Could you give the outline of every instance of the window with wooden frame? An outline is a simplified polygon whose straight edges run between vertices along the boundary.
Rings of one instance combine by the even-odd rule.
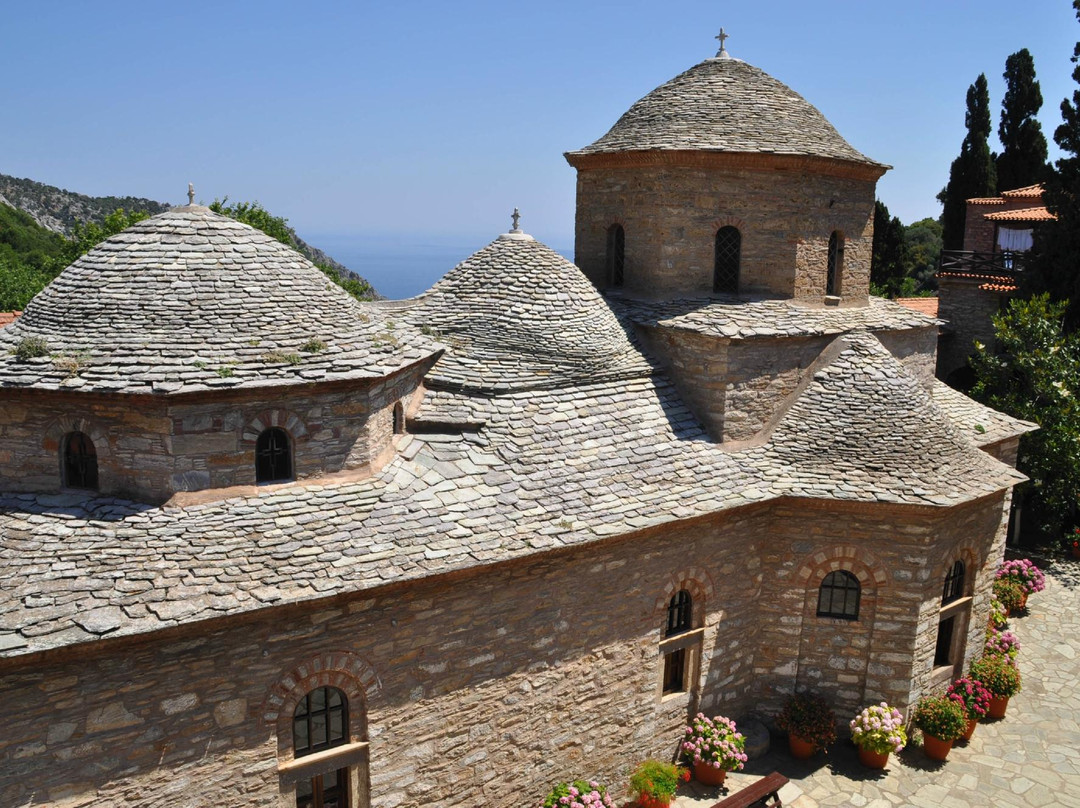
[[[661,684],[661,697],[690,691],[704,633],[703,628],[694,628],[693,600],[689,590],[681,589],[671,597],[668,606],[664,636],[660,644],[660,650],[663,660],[663,668]]]
[[[287,481],[293,478],[291,442],[288,433],[280,427],[269,427],[259,434],[256,443],[256,483],[262,483]]]
[[[827,263],[826,290],[825,295],[834,296],[841,294],[842,283],[841,283],[844,259],[844,235],[838,231],[833,231],[830,236],[828,244]]]
[[[827,574],[820,583],[817,611],[817,616],[849,620],[858,620],[861,591],[861,587],[857,577],[848,570],[837,570]]]
[[[741,255],[741,232],[733,226],[724,226],[717,231],[714,244],[714,268],[713,289],[714,293],[737,294],[739,290],[739,282]]]
[[[333,687],[320,687],[306,694],[297,705],[293,720],[293,745],[295,758],[317,754],[349,743],[349,720],[347,699],[343,692]],[[296,808],[347,808],[349,804],[349,772],[347,767],[324,772],[308,779],[298,780],[296,788]]]
[[[65,487],[88,490],[98,491],[98,467],[97,454],[92,438],[80,431],[74,431],[67,434],[62,443],[62,482]]]
[[[624,228],[619,224],[613,224],[608,228],[606,250],[606,266],[609,285],[613,287],[623,287],[625,278],[625,235]]]
[[[964,634],[972,598],[965,595],[965,566],[962,560],[956,560],[948,570],[944,579],[939,620],[939,627],[936,640],[934,658],[934,667],[952,669],[962,661],[964,646]]]

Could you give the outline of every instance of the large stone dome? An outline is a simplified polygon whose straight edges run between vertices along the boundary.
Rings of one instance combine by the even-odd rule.
[[[405,317],[416,327],[432,329],[450,347],[427,377],[428,383],[449,388],[502,392],[639,376],[651,373],[651,367],[633,345],[611,309],[578,267],[547,246],[522,233],[504,234],[451,270],[412,306]]]
[[[0,386],[161,393],[382,376],[434,352],[427,338],[397,333],[377,308],[357,302],[296,251],[253,228],[194,204],[156,215],[108,239],[67,268],[27,306],[24,315],[0,332]]]
[[[851,147],[819,111],[796,92],[758,68],[726,56],[707,59],[650,92],[631,107],[603,137],[583,149],[566,154],[573,164],[578,156],[640,151],[700,151],[821,157],[872,165],[879,165]]]

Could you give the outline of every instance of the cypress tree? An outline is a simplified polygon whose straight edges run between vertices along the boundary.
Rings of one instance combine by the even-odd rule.
[[[1040,124],[1036,117],[1043,103],[1039,82],[1035,78],[1035,69],[1032,54],[1025,48],[1009,56],[1006,61],[1004,76],[1006,83],[998,132],[1003,149],[996,162],[998,189],[1009,190],[1034,184],[1046,180],[1048,148]]]
[[[901,294],[905,270],[904,228],[898,217],[892,217],[887,207],[879,199],[875,205],[870,278],[874,293],[890,297],[895,297]]]
[[[965,119],[967,133],[962,143],[960,155],[953,161],[947,186],[937,197],[943,204],[942,224],[944,229],[943,248],[947,250],[962,250],[967,198],[991,196],[996,193],[997,184],[994,157],[990,150],[988,140],[991,130],[991,118],[988,89],[985,74],[980,74],[975,83],[968,88],[966,99],[967,109]]]

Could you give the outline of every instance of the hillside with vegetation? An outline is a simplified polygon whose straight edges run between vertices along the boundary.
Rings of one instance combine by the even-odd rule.
[[[92,197],[30,180],[0,174],[0,311],[19,310],[63,269],[101,241],[136,222],[170,208],[168,204],[137,197]],[[227,205],[227,199],[212,206],[218,212],[256,227],[296,250],[317,266],[332,280],[358,299],[369,300],[379,296],[365,279],[301,239],[283,218],[273,216],[256,202]]]

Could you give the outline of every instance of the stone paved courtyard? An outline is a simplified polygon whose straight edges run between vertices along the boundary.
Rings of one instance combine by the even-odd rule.
[[[987,806],[1080,806],[1080,561],[1051,562],[1034,559],[1048,573],[1046,591],[1031,597],[1027,614],[1010,619],[1010,628],[1020,637],[1023,690],[1010,701],[1006,719],[980,725],[969,743],[954,746],[946,763],[933,763],[912,743],[899,756],[893,755],[885,772],[873,772],[859,765],[854,747],[847,741],[837,742],[829,752],[807,763],[796,762],[787,753],[785,737],[773,737],[770,754],[749,763],[745,772],[729,774],[726,788],[705,788],[692,780],[674,803],[676,808],[706,808],[770,771],[780,771],[792,781],[780,792],[786,808],[817,808],[821,806],[983,808]]]

